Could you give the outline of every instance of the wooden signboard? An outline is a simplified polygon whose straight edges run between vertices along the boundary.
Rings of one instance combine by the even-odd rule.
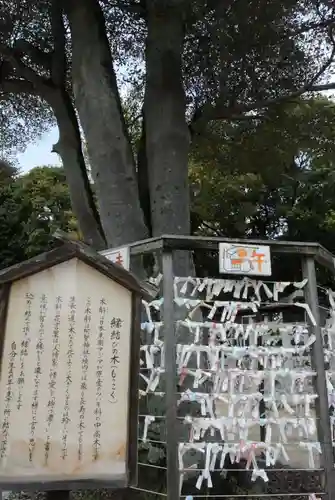
[[[2,347],[0,393],[0,488],[5,489],[67,489],[97,487],[122,488],[136,482],[137,452],[137,391],[139,344],[139,311],[140,297],[145,293],[132,275],[79,243],[67,243],[63,247],[0,273],[0,284],[3,292],[1,333]]]

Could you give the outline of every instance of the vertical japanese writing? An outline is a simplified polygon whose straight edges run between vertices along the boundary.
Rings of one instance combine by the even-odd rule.
[[[64,461],[67,456],[68,426],[70,422],[69,402],[70,398],[70,387],[72,383],[72,360],[74,353],[73,347],[74,345],[74,339],[76,332],[76,299],[72,296],[69,301],[69,308],[68,321],[69,325],[68,330],[68,338],[67,361],[67,367],[65,385],[65,396],[64,407],[61,421],[63,426],[62,433],[62,458]]]
[[[112,348],[110,362],[111,383],[110,402],[115,404],[117,401],[117,375],[118,367],[120,363],[119,347],[120,335],[120,329],[122,326],[123,321],[119,318],[113,317],[110,323],[110,339],[112,342]]]
[[[78,460],[82,460],[83,450],[83,437],[85,426],[86,400],[87,383],[87,379],[89,363],[90,346],[91,324],[92,313],[91,302],[91,298],[88,298],[86,302],[84,314],[84,339],[81,357],[81,372],[80,395],[79,418],[79,425],[78,448]]]
[[[25,358],[28,354],[28,350],[30,341],[30,330],[32,303],[33,303],[34,295],[30,293],[26,293],[25,300],[26,298],[26,306],[24,314],[24,324],[22,332],[23,334],[23,338],[21,342],[19,362],[20,362],[20,371],[19,376],[17,379],[18,391],[17,408],[19,411],[22,407],[22,394],[23,388],[25,381],[24,366],[25,362]]]
[[[58,372],[59,352],[60,345],[59,340],[60,320],[62,304],[62,299],[59,295],[56,299],[55,310],[55,314],[53,322],[52,339],[52,354],[51,365],[49,373],[49,381],[48,385],[49,389],[49,398],[47,406],[48,414],[47,413],[46,436],[46,441],[44,446],[45,454],[45,465],[47,465],[49,456],[50,446],[50,428],[54,418],[55,404],[56,381]]]
[[[38,399],[39,395],[39,389],[41,374],[41,358],[44,351],[45,322],[47,312],[47,308],[48,304],[46,295],[44,294],[40,297],[39,318],[39,326],[38,337],[36,347],[36,365],[34,371],[34,386],[32,404],[32,416],[30,426],[29,453],[29,461],[32,462],[33,456],[34,451],[36,443],[35,437],[35,433],[37,422],[37,411],[39,403]]]
[[[96,401],[94,430],[93,443],[93,459],[96,460],[98,459],[101,445],[101,423],[102,411],[101,404],[102,400],[103,368],[103,350],[104,346],[105,324],[105,318],[107,310],[106,304],[106,300],[102,298],[99,305],[99,321],[97,341],[97,354],[96,377]]]
[[[2,424],[2,439],[0,449],[0,455],[1,459],[5,457],[7,451],[8,445],[8,441],[10,425],[11,405],[13,398],[14,369],[15,365],[15,358],[17,354],[17,347],[15,342],[12,342],[11,346],[11,350],[9,356],[9,364],[7,380],[5,396],[4,405],[4,418]]]

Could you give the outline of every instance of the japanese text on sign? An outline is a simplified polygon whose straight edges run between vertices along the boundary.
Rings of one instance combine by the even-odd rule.
[[[9,306],[0,389],[0,395],[3,402],[0,406],[0,481],[44,481],[68,479],[106,478],[126,473],[126,451],[128,402],[129,350],[131,293],[84,264],[67,262],[59,265],[60,271],[44,272],[13,284]],[[80,283],[90,283],[91,291],[84,286],[64,287],[64,276],[70,277],[72,272],[74,277],[80,274]]]
[[[130,258],[129,247],[121,247],[114,249],[108,250],[101,252],[101,254],[114,263],[120,265],[126,269],[129,270],[130,266]]]

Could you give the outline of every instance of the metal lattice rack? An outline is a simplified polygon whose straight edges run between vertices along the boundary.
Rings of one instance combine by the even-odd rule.
[[[313,243],[271,241],[233,240],[218,238],[164,236],[132,244],[130,248],[131,260],[149,254],[155,254],[161,262],[161,293],[151,304],[145,304],[142,328],[142,364],[140,368],[141,382],[140,439],[148,449],[156,449],[156,458],[151,457],[149,463],[139,460],[139,470],[155,469],[163,477],[166,473],[166,485],[154,491],[149,486],[137,489],[173,500],[180,498],[210,498],[254,496],[285,497],[324,497],[335,500],[335,488],[332,425],[334,408],[332,404],[333,356],[332,339],[335,311],[331,292],[326,288],[331,304],[322,307],[327,314],[320,315],[316,270],[319,265],[334,273],[334,256],[320,245]],[[282,283],[277,279],[264,281],[263,289],[256,289],[256,281],[242,276],[187,277],[174,275],[173,266],[175,251],[218,253],[220,242],[242,244],[269,245],[274,258],[299,259],[301,265],[289,283],[294,292],[290,301],[281,301]],[[283,443],[279,435],[281,421],[284,427],[290,419],[280,415],[272,406],[276,400],[291,418],[290,426],[302,427],[300,444],[309,457],[309,467],[288,467],[274,455],[277,448],[285,455],[285,449],[299,445],[289,438]],[[222,475],[240,473],[243,468],[248,470],[246,482],[257,486],[246,493],[220,491]],[[258,436],[245,434],[237,443],[229,424],[234,420],[253,419],[258,422]],[[286,483],[293,472],[300,472],[300,483],[292,493],[280,488],[273,492],[269,486],[270,478],[283,471]],[[311,421],[311,411],[314,419],[317,437],[309,441],[302,425]],[[184,464],[181,455],[192,452],[196,467]],[[319,485],[308,489],[305,481],[312,472]],[[160,416],[154,401],[155,397],[166,401]],[[148,438],[150,426],[157,426],[158,439]],[[213,413],[212,402],[217,406],[223,398],[223,413]],[[258,405],[249,406],[250,416],[245,408],[249,395]],[[236,288],[224,289],[224,283],[234,279]],[[165,447],[166,455],[159,456],[160,447]],[[219,420],[225,427],[220,436]],[[214,419],[219,427],[213,429]],[[279,433],[273,437],[274,427]],[[233,414],[237,407],[240,415]],[[193,435],[198,428],[200,435]],[[181,476],[185,484],[181,488]],[[218,286],[213,294],[214,283]]]

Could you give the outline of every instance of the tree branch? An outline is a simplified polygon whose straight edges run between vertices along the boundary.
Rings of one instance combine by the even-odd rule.
[[[327,90],[335,89],[335,82],[326,84],[315,85],[315,83],[325,72],[333,62],[335,55],[335,44],[334,42],[330,57],[328,59],[310,81],[296,91],[271,99],[258,101],[248,104],[236,104],[230,107],[226,106],[222,107],[219,105],[214,106],[209,103],[207,103],[201,108],[195,111],[191,124],[191,128],[194,130],[212,120],[227,119],[231,119],[234,117],[241,116],[245,113],[256,110],[261,110],[261,109],[295,99],[308,92],[319,92]]]
[[[8,47],[0,42],[0,52],[7,61],[10,62],[13,68],[19,76],[27,80],[35,87],[42,91],[44,90],[47,83],[46,79],[38,75],[35,71],[30,68],[24,63],[22,61],[16,50]]]
[[[64,85],[66,67],[65,34],[63,19],[63,14],[61,5],[59,0],[52,0],[51,5],[50,11],[51,15],[51,20],[52,34],[54,42],[54,49],[52,57],[51,76],[53,83],[57,85]]]
[[[316,85],[311,87],[308,91],[313,92],[318,92],[330,90],[334,90],[335,88],[335,82],[332,82],[332,83]]]
[[[317,29],[330,27],[335,24],[335,18],[331,18],[322,21],[311,23],[301,26],[299,29],[292,33],[293,37],[294,36],[306,33],[309,31],[313,30],[317,30]]]
[[[29,42],[23,39],[18,39],[15,43],[13,50],[24,53],[29,56],[33,63],[40,66],[49,71],[51,68],[51,57],[50,53],[47,53],[41,50]]]
[[[5,95],[10,93],[14,94],[25,93],[35,95],[39,94],[38,93],[35,87],[30,82],[26,80],[14,79],[8,79],[0,82],[0,89]],[[5,97],[0,96],[0,100],[6,99],[6,95]]]
[[[202,220],[200,224],[200,228],[202,226],[207,229],[208,229],[213,232],[216,236],[221,237],[225,235],[220,230],[215,228],[209,223]]]

